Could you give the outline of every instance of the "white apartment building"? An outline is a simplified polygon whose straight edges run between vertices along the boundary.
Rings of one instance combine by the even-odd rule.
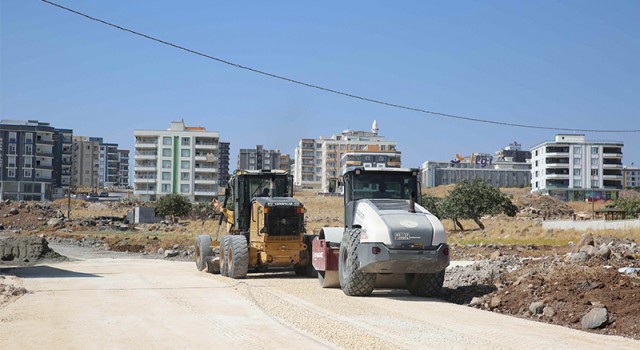
[[[622,142],[614,141],[586,141],[584,135],[559,134],[555,136],[555,141],[545,141],[531,148],[532,155],[531,162],[531,191],[551,195],[564,200],[576,201],[590,198],[599,199],[616,199],[623,187]]]
[[[331,180],[339,177],[342,156],[350,152],[389,152],[400,157],[400,152],[396,150],[397,142],[385,140],[385,136],[380,136],[377,121],[373,120],[371,132],[347,130],[329,137],[321,137],[317,139],[302,139],[295,151],[294,174],[294,184],[303,188],[317,189],[328,193]]]
[[[186,127],[183,121],[172,121],[169,130],[134,130],[135,143],[134,160],[134,195],[142,200],[155,201],[161,196],[175,193],[187,196],[192,202],[209,201],[218,196],[219,142],[219,133],[206,131],[203,127]]]

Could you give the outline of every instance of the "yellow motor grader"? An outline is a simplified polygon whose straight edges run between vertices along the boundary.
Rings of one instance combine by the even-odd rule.
[[[297,275],[315,277],[317,273],[311,262],[311,248],[314,235],[305,235],[304,219],[305,209],[301,202],[293,197],[293,177],[286,172],[277,170],[265,171],[239,170],[234,173],[226,187],[224,203],[218,208],[221,213],[218,229],[214,237],[207,235],[198,235],[195,240],[196,268],[236,279],[245,278],[249,270],[264,272],[272,268],[293,267]],[[220,234],[223,219],[226,219],[226,229]]]

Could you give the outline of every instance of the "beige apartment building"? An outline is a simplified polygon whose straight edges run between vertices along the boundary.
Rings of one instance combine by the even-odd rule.
[[[401,152],[396,150],[397,142],[393,141],[387,141],[384,136],[379,135],[378,122],[374,120],[371,131],[360,131],[346,130],[339,134],[335,134],[330,137],[321,137],[317,139],[302,139],[295,151],[294,174],[294,184],[303,188],[314,189],[328,193],[330,184],[333,180],[339,177],[341,168],[341,161],[345,154],[370,153],[364,157],[373,156],[373,153],[385,154],[392,154],[391,158],[385,158],[385,162],[390,162],[399,167]],[[363,158],[361,165],[365,166],[367,162]]]

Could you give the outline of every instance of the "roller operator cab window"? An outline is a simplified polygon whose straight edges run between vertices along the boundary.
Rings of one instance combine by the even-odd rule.
[[[377,173],[356,175],[353,181],[353,196],[352,200],[385,198],[386,199],[402,199],[409,200],[412,194],[416,196],[417,190],[417,179],[413,176],[409,174]]]

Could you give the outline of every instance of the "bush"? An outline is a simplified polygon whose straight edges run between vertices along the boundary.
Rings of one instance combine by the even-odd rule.
[[[171,194],[159,198],[156,203],[155,212],[157,216],[171,216],[172,220],[175,222],[176,217],[188,216],[191,212],[192,205],[188,199],[184,196],[177,194]]]

